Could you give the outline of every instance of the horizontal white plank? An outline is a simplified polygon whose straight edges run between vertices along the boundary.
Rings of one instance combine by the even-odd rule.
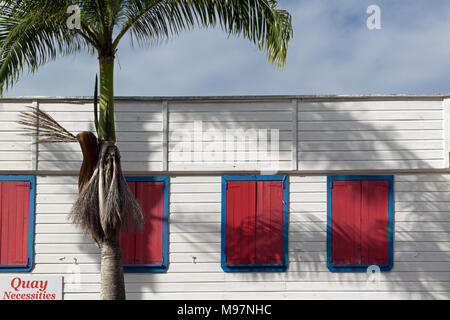
[[[100,254],[100,249],[92,242],[90,243],[64,244],[59,244],[55,243],[51,244],[37,244],[35,249],[37,254]]]
[[[11,112],[18,112],[26,110],[26,106],[31,106],[33,101],[30,99],[27,100],[19,103],[11,102],[4,102],[0,103],[0,116],[2,113]]]
[[[443,140],[398,140],[393,147],[388,141],[341,141],[329,142],[319,141],[299,142],[299,151],[344,151],[348,150],[369,151],[393,150],[394,147],[400,150],[443,150]]]
[[[73,263],[69,264],[47,264],[39,263],[41,264],[36,264],[33,270],[33,274],[73,274]],[[100,264],[78,264],[80,273],[80,274],[87,273],[100,273]]]
[[[35,220],[37,224],[60,223],[69,223],[69,216],[66,214],[37,214]]]
[[[354,119],[339,121],[301,121],[299,125],[299,131],[318,131],[318,127],[323,131],[370,131],[377,130],[381,131],[404,130],[416,130],[420,129],[425,130],[443,130],[443,125],[442,120],[411,120],[407,121],[395,120],[383,120],[369,121],[365,120],[361,121],[355,121]]]
[[[162,143],[156,142],[147,142],[119,142],[117,146],[122,154],[129,152],[147,152],[162,151]],[[40,152],[46,151],[51,152],[60,152],[64,151],[69,152],[81,152],[81,149],[78,143],[73,143],[69,144],[43,144],[39,146]],[[26,145],[29,150],[31,144],[21,143],[22,145]],[[0,149],[2,144],[0,142]]]
[[[38,175],[37,178],[37,183],[38,187],[41,185],[51,184],[52,185],[64,185],[69,184],[76,185],[78,182],[78,176],[72,175],[71,176],[65,175],[61,176],[43,175]]]
[[[61,224],[38,224],[35,229],[37,234],[47,234],[52,233],[56,234],[63,233],[81,233],[81,228],[77,225],[67,223],[63,224],[59,223]]]
[[[200,212],[198,213],[215,212],[220,212],[220,207],[221,209],[220,203],[198,203],[194,204],[189,203],[185,204],[170,204],[170,212],[173,213],[181,212],[182,213],[195,213]]]
[[[115,111],[115,120],[118,122],[162,122],[162,116],[161,112],[143,112],[137,113],[126,111],[128,112],[119,112]],[[65,111],[61,112],[48,112],[51,117],[56,121],[60,123],[69,121],[76,122],[85,122],[90,123],[94,121],[94,115],[93,110],[89,112],[84,111],[84,112],[77,111],[73,112],[69,112]],[[1,112],[1,121],[15,121],[19,120],[19,112]],[[41,110],[45,110],[40,107]]]
[[[57,194],[69,194],[76,195],[78,191],[78,185],[74,183],[75,184],[70,183],[72,184],[38,184],[37,190],[39,195],[52,194],[52,195]]]
[[[245,139],[248,141],[255,141],[259,135],[264,138],[259,138],[260,141],[265,138],[269,144],[272,140],[272,137],[276,138],[277,136],[280,143],[284,141],[291,142],[292,138],[292,133],[290,129],[270,130],[270,128],[264,128],[268,130],[261,129],[260,131],[256,130],[256,138],[255,135],[255,130],[249,131],[242,127],[243,131],[239,130],[233,130],[229,132],[229,136],[227,138],[227,131],[219,128],[216,129],[212,128],[198,132],[194,132],[194,127],[186,129],[173,131],[169,131],[169,143],[173,144],[177,142],[191,142],[191,143],[200,141],[204,142],[215,141],[222,141],[234,139],[238,142],[238,138],[243,139],[245,134]]]
[[[32,170],[31,161],[29,160],[26,161],[22,160],[18,160],[16,161],[1,161],[0,163],[0,167],[2,171],[10,170],[13,171],[28,170]]]
[[[0,142],[4,142],[9,143],[13,142],[22,143],[30,143],[31,145],[31,137],[27,135],[25,135],[25,132],[21,131],[14,131],[2,130],[1,125],[0,127]]]
[[[212,193],[221,192],[221,184],[219,183],[171,183],[171,189],[170,187],[171,194],[195,193],[202,193],[200,194],[208,193]]]
[[[301,124],[304,121],[347,121],[351,120],[356,121],[381,120],[397,120],[401,121],[406,120],[442,120],[443,114],[441,110],[417,111],[415,110],[406,112],[394,110],[372,111],[334,111],[332,110],[320,112],[302,111],[300,109],[299,116],[299,120]]]
[[[256,111],[250,112],[244,109],[241,111],[215,111],[211,110],[207,112],[183,112],[179,113],[171,112],[169,114],[169,123],[183,122],[190,121],[207,121],[230,122],[249,122],[270,121],[274,121],[278,122],[283,121],[290,122],[292,116],[290,111],[266,112],[260,112]]]
[[[450,221],[450,212],[396,212],[395,215],[395,221],[400,222],[398,221],[419,222],[446,222]]]
[[[397,174],[395,177],[396,182],[450,182],[450,175],[445,173],[438,173],[436,174],[432,173],[430,174]]]
[[[10,152],[15,151],[25,151],[30,152],[31,150],[31,142],[19,142],[13,141],[15,142],[0,142],[0,151],[6,151]]]
[[[73,244],[71,245],[91,244],[93,243],[92,239],[88,236],[80,233],[72,234],[64,234],[60,233],[50,234],[43,234],[39,233],[35,235],[35,240],[36,244]],[[50,248],[51,251],[51,247]]]
[[[38,162],[39,166],[39,170],[50,171],[79,171],[81,166],[81,161],[62,161],[57,160],[53,161],[44,161]],[[122,162],[122,167],[123,171],[162,171],[162,161],[155,161],[153,162]]]
[[[229,163],[219,162],[196,162],[187,161],[183,162],[169,162],[169,170],[178,171],[214,171],[218,170],[235,171],[241,171],[245,170],[256,171],[265,171],[269,172],[290,170],[292,168],[291,161],[281,161],[277,162],[269,161],[251,162],[237,161]]]
[[[66,214],[70,212],[72,208],[73,204],[37,204],[36,207],[36,213],[39,214],[43,213],[46,214],[51,214],[55,213],[60,214]]]
[[[92,253],[87,252],[77,253],[65,253],[67,252],[59,253],[54,252],[50,253],[44,253],[36,254],[35,259],[35,263],[39,264],[42,263],[51,263],[68,264],[68,265],[76,263],[79,264],[89,264],[96,263],[100,264],[101,257],[98,249],[98,252]]]
[[[194,184],[201,183],[220,183],[222,176],[206,175],[204,176],[175,176],[171,177],[171,185],[173,184],[184,183],[190,183]]]
[[[397,191],[395,194],[395,201],[412,202],[410,203],[419,202],[435,202],[450,201],[450,192],[429,192],[411,191],[405,192]]]
[[[300,170],[383,170],[406,169],[440,169],[444,168],[444,163],[443,159],[435,160],[423,160],[416,159],[412,160],[384,160],[374,161],[364,160],[354,161],[348,160],[344,161],[328,160],[305,160],[299,161],[299,166]]]
[[[187,193],[189,194],[183,193],[185,194],[171,194],[170,197],[170,202],[173,203],[196,203],[200,202],[207,203],[213,202],[214,203],[220,203],[221,201],[221,194],[219,193]]]
[[[399,150],[377,151],[357,151],[350,150],[346,151],[309,151],[311,152],[303,151],[298,152],[299,162],[305,161],[363,161],[400,160],[413,160],[425,162],[429,160],[439,160],[443,159],[443,154],[442,150]]]
[[[180,112],[184,113],[191,112],[210,112],[216,110],[231,112],[248,111],[291,111],[291,106],[290,102],[281,101],[279,102],[194,102],[190,103],[186,102],[169,102],[169,112],[172,113]]]
[[[441,193],[446,193],[450,194],[450,181],[439,181],[433,182],[429,181],[425,182],[419,181],[415,181],[414,183],[408,182],[401,182],[396,176],[395,187],[396,193],[402,192],[429,192],[430,194],[434,192]]]
[[[442,130],[417,130],[389,131],[389,132],[373,130],[355,132],[353,131],[323,131],[320,130],[316,131],[298,131],[298,141],[383,141],[386,147],[390,146],[390,149],[401,149],[401,142],[396,142],[399,140],[403,141],[408,140],[438,140],[442,139]]]
[[[71,111],[69,112],[89,112],[93,113],[93,102],[91,103],[82,102],[76,103],[50,102],[39,102],[39,108],[44,111],[54,113]],[[143,112],[160,112],[162,109],[162,102],[150,102],[152,101],[139,102],[115,101],[114,107],[116,112],[128,112],[132,113],[134,112],[138,113]]]
[[[413,203],[407,202],[402,202],[398,201],[394,203],[394,208],[395,212],[449,212],[449,208],[450,202],[417,202]]]
[[[421,101],[417,100],[411,101],[394,100],[392,101],[386,100],[384,101],[352,101],[312,102],[306,101],[299,104],[299,111],[303,111],[326,112],[331,110],[346,111],[365,111],[367,112],[384,110],[389,111],[401,110],[408,111],[413,110],[428,111],[433,110],[438,111],[443,109],[442,102],[441,100],[433,101]]]
[[[291,130],[293,124],[289,121],[284,121],[286,122],[278,121],[279,122],[274,121],[246,122],[221,122],[217,120],[216,122],[210,121],[203,121],[201,127],[203,131],[214,130],[229,130],[229,133],[234,133],[238,134],[242,130],[248,134],[254,134],[251,129],[270,130],[270,129],[287,130]],[[170,134],[173,135],[172,131],[178,131],[184,133],[185,130],[190,131],[196,130],[195,123],[193,122],[175,122],[170,124]]]
[[[171,214],[169,219],[171,224],[205,224],[210,223],[221,224],[221,214],[217,212],[218,213],[181,213]],[[198,228],[200,227],[195,227]]]
[[[31,161],[31,152],[29,151],[1,151],[0,154],[0,161],[9,161],[7,162],[14,161]]]
[[[131,131],[120,132],[116,132],[117,136],[117,144],[131,142],[133,143],[148,142],[158,142],[162,143],[163,132],[140,132],[137,130],[129,130]]]
[[[65,151],[40,151],[38,156],[39,161],[43,162],[48,161],[82,161],[83,157],[81,152]],[[150,151],[145,151],[141,152],[121,152],[121,162],[147,162],[162,161],[162,152]]]
[[[207,152],[246,151],[250,151],[271,152],[272,149],[278,151],[290,151],[292,148],[292,141],[277,141],[278,145],[276,146],[271,144],[272,140],[267,137],[267,144],[264,142],[257,142],[257,140],[251,140],[247,139],[246,141],[237,143],[237,140],[229,146],[227,139],[221,136],[218,138],[214,137],[210,137],[202,139],[192,139],[177,141],[170,141],[168,146],[169,152],[186,152],[190,151],[203,152]]]
[[[290,152],[277,150],[272,152],[269,148],[267,150],[261,149],[255,151],[251,150],[240,151],[240,150],[232,151],[234,150],[229,151],[227,147],[223,145],[212,150],[202,149],[198,151],[194,149],[171,151],[169,153],[169,161],[174,162],[202,162],[200,161],[209,162],[259,162],[290,161],[292,157],[292,153]],[[128,157],[131,159],[132,155]]]

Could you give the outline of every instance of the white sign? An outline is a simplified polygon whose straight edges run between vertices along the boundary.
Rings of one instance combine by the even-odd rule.
[[[62,276],[29,276],[16,275],[12,276],[0,276],[0,300],[62,300],[62,289],[63,281]]]

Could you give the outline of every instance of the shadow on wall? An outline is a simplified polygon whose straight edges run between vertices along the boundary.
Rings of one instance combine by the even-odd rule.
[[[395,175],[394,246],[394,268],[389,272],[383,272],[376,287],[367,284],[368,275],[364,273],[331,273],[326,266],[326,177],[305,178],[305,182],[301,182],[301,178],[291,182],[290,207],[290,263],[289,272],[279,278],[288,280],[286,287],[288,291],[305,292],[300,297],[316,297],[316,291],[329,291],[319,296],[332,298],[359,297],[387,298],[391,292],[395,297],[410,298],[448,298],[450,289],[450,241],[450,214],[449,210],[450,198],[450,187],[449,178],[438,174],[426,175]],[[317,113],[310,109],[309,121],[300,125],[300,169],[306,161],[307,169],[337,170],[369,170],[377,168],[390,169],[400,166],[404,169],[411,168],[432,168],[434,164],[442,161],[429,151],[439,146],[442,133],[441,128],[417,129],[430,124],[434,121],[412,120],[401,122],[401,131],[394,121],[362,121],[353,117],[352,112],[338,111],[324,104],[319,104]],[[246,274],[246,279],[256,281],[270,281],[271,275],[263,274]],[[296,193],[292,188],[295,183],[302,183],[301,193]],[[398,137],[396,141],[390,137],[397,131]],[[427,153],[430,160],[422,160]],[[347,233],[341,232],[342,237],[348,237]],[[386,161],[386,165],[381,167],[381,161]],[[356,291],[362,294],[351,294]],[[336,291],[341,293],[333,296]],[[332,128],[327,126],[333,124]]]
[[[211,189],[205,193],[208,197],[208,210],[193,210],[187,215],[176,212],[170,214],[171,241],[176,237],[178,241],[169,245],[169,272],[162,274],[126,274],[128,297],[132,299],[147,298],[146,293],[178,292],[187,294],[214,291],[226,298],[248,297],[248,293],[259,298],[270,298],[277,294],[281,297],[292,298],[388,298],[392,297],[411,298],[449,298],[450,291],[450,177],[439,174],[420,175],[414,174],[397,174],[394,179],[395,204],[394,265],[392,271],[381,273],[377,287],[372,287],[367,284],[368,275],[364,273],[334,273],[327,270],[326,263],[326,177],[318,175],[302,176],[291,175],[290,188],[289,267],[285,273],[224,273],[220,267],[220,182],[211,183]],[[432,128],[433,120],[413,119],[402,121],[359,120],[351,110],[336,109],[329,104],[317,103],[317,110],[299,112],[299,168],[307,170],[370,170],[376,168],[387,170],[400,166],[404,169],[436,167],[443,160],[436,157],[442,135],[442,128]],[[133,132],[145,141],[155,141],[155,132],[147,131],[138,121],[133,127]],[[89,252],[86,273],[91,273],[92,261],[99,261],[99,254]],[[239,121],[238,125],[244,129],[261,128],[257,123]],[[208,113],[210,125],[224,121],[223,116]],[[179,239],[184,239],[186,246],[177,253],[171,253],[171,248],[181,245]],[[239,120],[231,112],[227,116],[227,123]],[[92,292],[98,292],[98,287],[92,285]],[[393,133],[398,133],[397,140],[391,138]],[[124,132],[117,131],[118,140]],[[190,113],[186,121],[193,121]],[[171,199],[180,195],[171,193]],[[54,154],[55,160],[59,159],[58,154]],[[80,262],[82,273],[84,265]]]
[[[222,280],[237,284],[225,288],[239,298],[239,291],[246,297],[245,293],[269,290],[276,292],[288,292],[284,297],[299,298],[390,298],[449,298],[450,292],[450,177],[439,174],[420,175],[414,174],[399,174],[395,176],[394,245],[394,266],[391,271],[379,274],[377,286],[372,285],[368,274],[359,272],[339,273],[330,272],[326,265],[326,219],[326,177],[317,175],[306,177],[291,176],[290,208],[289,257],[290,265],[286,273],[223,273]],[[385,170],[398,168],[407,169],[429,169],[438,167],[443,163],[441,147],[442,125],[440,120],[423,120],[420,114],[414,119],[393,121],[385,120],[363,121],[354,117],[351,111],[337,110],[326,104],[317,103],[318,112],[310,110],[309,120],[302,122],[299,127],[300,158],[299,168],[309,170],[371,170],[380,168],[380,174]],[[220,203],[217,203],[216,222],[202,224],[202,232],[185,239],[191,242],[193,250],[208,253],[203,260],[198,259],[197,263],[207,265],[213,263],[220,267]],[[179,232],[189,234],[192,224],[178,224]],[[244,129],[257,128],[249,122],[239,123]],[[300,192],[295,190],[294,185],[303,185]],[[211,268],[210,274],[221,272]],[[306,112],[301,112],[298,119],[302,119]],[[268,292],[265,296],[269,298],[275,296]],[[210,121],[224,121],[216,117]],[[393,132],[397,136],[392,140]],[[265,297],[263,293],[257,297]]]

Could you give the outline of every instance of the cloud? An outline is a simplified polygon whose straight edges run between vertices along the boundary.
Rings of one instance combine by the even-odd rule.
[[[117,95],[162,96],[193,95],[335,94],[376,94],[407,93],[416,94],[449,92],[450,74],[450,46],[445,36],[450,32],[450,2],[443,0],[428,1],[424,0],[407,1],[395,0],[280,0],[280,7],[288,10],[293,15],[294,37],[289,50],[287,64],[283,70],[278,70],[268,63],[264,53],[257,50],[253,44],[241,38],[228,37],[220,30],[195,30],[183,33],[164,45],[148,48],[130,48],[128,42],[124,42],[119,49],[118,60],[121,67],[117,66],[115,91]],[[92,95],[93,82],[97,67],[97,58],[84,55],[65,59],[47,65],[34,76],[25,76],[8,95]],[[366,8],[373,3],[381,7],[382,30],[371,30],[366,28]]]

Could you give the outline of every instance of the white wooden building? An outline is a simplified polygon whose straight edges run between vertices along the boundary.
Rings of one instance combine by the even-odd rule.
[[[116,98],[116,127],[123,168],[127,177],[168,177],[168,230],[167,265],[162,272],[127,272],[125,276],[128,299],[431,299],[450,299],[450,179],[449,156],[450,125],[449,121],[450,103],[446,96],[288,96]],[[18,176],[35,177],[34,212],[34,234],[30,234],[32,261],[30,275],[64,275],[63,299],[98,299],[100,288],[100,251],[78,227],[67,222],[67,216],[76,197],[78,173],[82,158],[79,144],[34,145],[30,137],[22,136],[22,128],[14,122],[25,106],[34,105],[47,112],[71,132],[94,131],[92,98],[4,98],[0,99],[0,178]],[[223,201],[227,201],[222,186],[228,176],[268,177],[272,175],[287,177],[286,201],[288,221],[283,228],[287,261],[280,270],[228,270],[224,263]],[[393,222],[388,229],[393,248],[389,249],[389,266],[378,274],[374,283],[365,270],[334,270],[330,264],[330,229],[330,182],[351,176],[364,180],[368,177],[390,177],[393,200],[386,205],[392,206]],[[250,141],[237,147],[231,142],[235,138]],[[5,267],[2,271],[0,263],[0,275],[16,274]]]

